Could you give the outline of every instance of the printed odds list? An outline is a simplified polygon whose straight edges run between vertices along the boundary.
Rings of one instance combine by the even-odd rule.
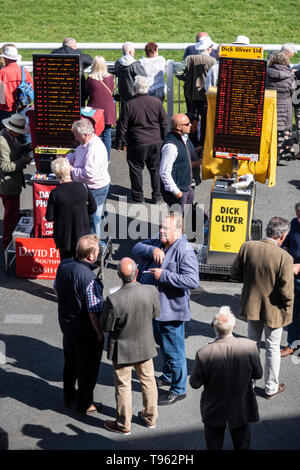
[[[75,147],[74,137],[71,131],[73,122],[80,119],[80,78],[79,55],[66,55],[37,54],[33,55],[34,75],[35,99],[35,122],[36,146],[57,147]]]
[[[258,159],[259,155],[262,124],[266,69],[266,62],[262,60],[226,58],[220,58],[219,67],[219,76],[217,96],[215,129],[214,150],[216,156],[223,156],[227,159],[232,154],[236,154],[245,159]]]

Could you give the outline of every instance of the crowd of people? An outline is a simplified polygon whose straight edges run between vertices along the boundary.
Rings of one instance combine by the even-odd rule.
[[[105,59],[101,56],[91,57],[78,50],[74,38],[66,38],[61,48],[54,50],[53,54],[80,54],[82,95],[89,106],[104,109],[105,128],[99,137],[89,119],[82,119],[73,123],[72,132],[78,144],[74,152],[53,161],[51,167],[60,184],[50,192],[45,220],[54,222],[53,237],[61,257],[54,285],[58,303],[58,318],[63,337],[64,360],[63,387],[65,407],[75,407],[78,413],[91,414],[99,412],[93,393],[97,380],[107,331],[107,358],[111,360],[116,392],[116,418],[104,421],[107,430],[125,435],[130,435],[132,415],[131,374],[134,367],[141,384],[143,406],[139,414],[141,422],[150,429],[156,426],[159,406],[171,405],[186,398],[188,374],[185,347],[185,323],[191,319],[190,290],[199,287],[199,270],[197,257],[184,232],[183,220],[185,208],[190,207],[194,199],[195,177],[194,170],[199,169],[204,141],[207,106],[206,93],[208,87],[217,85],[219,48],[205,32],[197,34],[195,45],[188,47],[184,54],[184,72],[187,112],[172,115],[169,131],[163,103],[166,90],[164,79],[165,59],[159,55],[157,43],[149,42],[145,48],[146,57],[137,61],[132,43],[124,43],[121,57],[115,64],[119,97],[114,92],[114,77],[108,71]],[[190,382],[192,388],[205,387],[200,401],[207,449],[222,449],[225,429],[229,427],[234,449],[248,449],[250,445],[250,422],[259,421],[255,381],[264,376],[263,398],[272,399],[285,392],[285,384],[279,381],[280,359],[296,353],[300,339],[299,299],[300,267],[300,202],[295,206],[296,216],[291,223],[280,217],[274,217],[268,222],[265,239],[243,243],[231,269],[232,278],[243,282],[240,316],[248,321],[248,338],[239,338],[232,335],[236,320],[229,307],[223,306],[211,321],[216,338],[197,352]],[[103,285],[95,273],[95,265],[103,244],[101,221],[111,182],[109,168],[111,145],[111,128],[116,125],[116,150],[126,149],[131,188],[131,202],[144,203],[143,172],[145,164],[150,173],[153,205],[163,201],[169,206],[169,214],[161,223],[158,237],[135,243],[131,255],[120,260],[117,271],[122,287],[103,298]],[[0,56],[5,61],[0,73],[0,96],[0,118],[3,128],[0,134],[0,194],[4,207],[2,246],[6,249],[18,219],[21,192],[24,181],[23,170],[30,161],[31,145],[19,143],[19,137],[29,132],[25,115],[16,113],[14,94],[20,80],[19,54],[14,45],[5,45]],[[284,45],[282,51],[272,53],[268,61],[267,87],[277,89],[279,159],[295,158],[292,137],[292,96],[295,91],[295,74],[290,67],[291,45]],[[155,377],[153,358],[157,355],[156,344],[162,359],[162,375]],[[259,352],[263,331],[265,335],[266,355],[264,370],[260,362]],[[280,350],[282,331],[288,325],[288,345]],[[193,119],[200,121],[196,139],[190,139]],[[116,124],[115,98],[121,101],[121,114]],[[238,36],[233,44],[250,44],[247,36]],[[83,73],[85,66],[92,66],[87,80]],[[158,396],[158,387],[168,390]]]

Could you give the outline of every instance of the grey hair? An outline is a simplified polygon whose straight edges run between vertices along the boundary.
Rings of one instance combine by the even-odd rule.
[[[135,279],[136,275],[137,265],[134,260],[130,259],[130,262],[128,259],[128,266],[130,270],[130,273],[126,275],[122,272],[121,267],[121,262],[119,262],[118,269],[118,274],[121,280],[125,283],[129,283],[133,281]]]
[[[60,181],[66,177],[70,176],[71,172],[69,160],[67,158],[61,157],[63,158],[58,158],[52,161],[51,164],[51,169],[52,171],[57,177]]]
[[[137,94],[147,94],[149,89],[149,83],[147,78],[143,76],[137,75],[135,78],[134,83],[135,84],[133,84]]]
[[[267,237],[275,239],[278,239],[282,237],[285,233],[289,232],[290,226],[289,221],[283,218],[279,217],[274,217],[272,218],[271,218],[267,225],[266,229],[266,233]]]
[[[292,43],[285,43],[281,48],[281,52],[287,51],[292,54],[293,54],[293,55],[297,53],[297,51],[295,45]]]
[[[218,312],[218,313],[214,315],[212,322],[214,328],[216,333],[219,337],[223,337],[227,336],[232,333],[233,330],[236,322],[235,316],[233,315],[231,310],[229,306],[222,306]]]
[[[297,202],[295,205],[295,210],[298,211],[300,210],[300,202]]]
[[[79,135],[83,135],[85,134],[89,135],[93,135],[95,132],[93,124],[87,119],[80,119],[82,120],[75,121],[72,126],[72,131],[76,131]]]
[[[290,65],[290,60],[288,56],[283,52],[277,52],[279,51],[272,53],[267,63],[268,67],[270,67],[274,64],[278,64],[288,66]]]
[[[68,46],[72,47],[73,46],[77,46],[76,40],[75,39],[71,37],[68,37],[63,40],[63,46]]]
[[[184,220],[182,216],[179,212],[172,212],[164,219],[171,219],[175,221],[175,228],[181,232],[183,233],[184,229]]]
[[[122,49],[123,55],[128,55],[130,51],[134,51],[134,46],[132,42],[126,42],[122,45]]]

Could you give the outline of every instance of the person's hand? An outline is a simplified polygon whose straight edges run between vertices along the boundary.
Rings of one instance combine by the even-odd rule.
[[[293,265],[293,269],[294,275],[295,275],[299,274],[300,270],[300,264],[295,264]]]
[[[161,274],[163,270],[162,268],[150,268],[149,271],[151,271],[151,272],[154,276],[156,280],[159,280],[161,276]]]
[[[163,250],[159,248],[155,248],[153,251],[153,258],[156,264],[157,264],[161,265],[164,259],[165,255],[165,254]]]
[[[30,155],[26,155],[24,158],[26,165],[29,164],[32,158]]]
[[[180,190],[179,193],[178,192],[175,196],[176,199],[180,199],[182,197],[182,193]]]

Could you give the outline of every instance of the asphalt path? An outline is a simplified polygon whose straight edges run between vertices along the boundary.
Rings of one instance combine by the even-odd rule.
[[[199,411],[200,391],[187,386],[187,398],[171,406],[159,407],[159,418],[155,430],[148,430],[137,418],[142,406],[139,382],[133,373],[133,404],[132,432],[129,437],[111,433],[104,428],[104,421],[115,417],[115,396],[111,363],[107,359],[105,349],[95,392],[95,401],[104,403],[102,411],[95,417],[83,417],[63,407],[62,382],[63,354],[62,338],[57,319],[57,305],[52,280],[31,280],[16,278],[13,267],[6,275],[3,254],[0,260],[0,382],[1,416],[0,427],[8,433],[10,450],[105,450],[114,453],[121,451],[147,450],[152,452],[181,450],[187,452],[205,450],[203,427]],[[252,425],[252,450],[300,450],[300,359],[290,357],[282,360],[279,379],[286,384],[286,392],[272,401],[257,397],[261,421]],[[192,321],[187,324],[186,353],[189,373],[191,372],[196,351],[201,346],[207,344],[214,336],[210,324],[213,314],[223,305],[229,305],[238,316],[241,284],[216,280],[206,281],[200,279],[199,288],[191,292]],[[264,229],[269,218],[276,215],[291,219],[294,215],[294,205],[299,199],[299,161],[291,161],[277,166],[277,185],[271,188],[258,183],[254,217],[262,220]],[[124,200],[118,196],[129,196],[129,179],[125,153],[112,151],[109,169],[113,181],[107,202],[119,212],[125,211]],[[131,247],[136,241],[115,238],[113,259],[105,271],[104,282],[104,295],[112,287],[119,285],[116,269],[119,260],[126,255],[131,256]],[[153,223],[149,175],[145,169],[145,212],[135,215],[133,204],[128,212],[128,220],[133,223],[142,222],[147,223],[147,216]],[[196,188],[196,200],[208,210],[212,180],[206,180]],[[32,209],[32,190],[29,184],[22,194],[22,209]],[[234,334],[247,337],[247,323],[238,318]],[[156,376],[160,375],[161,364],[159,356],[154,359]],[[232,449],[231,440],[226,433],[224,449]],[[35,170],[31,165],[26,171],[27,180]],[[283,332],[282,345],[286,345],[286,332]],[[264,346],[261,351],[261,359],[264,364]],[[264,382],[260,380],[257,385],[262,388]],[[3,214],[1,204],[0,219]]]

